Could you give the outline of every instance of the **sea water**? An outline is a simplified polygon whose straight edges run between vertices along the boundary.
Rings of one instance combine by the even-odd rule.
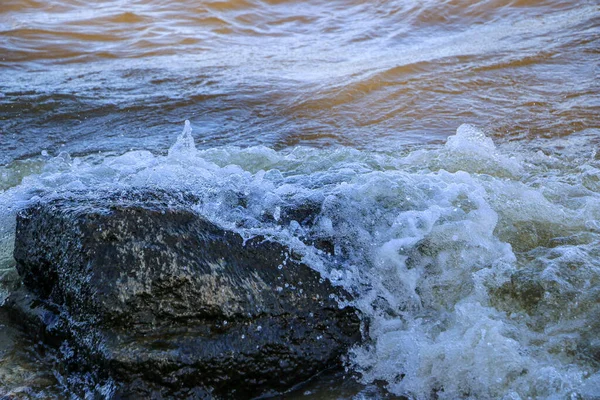
[[[289,246],[311,267],[350,292],[368,327],[365,341],[343,357],[348,377],[362,386],[330,392],[324,397],[360,399],[402,395],[412,399],[600,399],[600,200],[599,51],[600,9],[596,1],[272,1],[71,1],[5,0],[0,9],[0,303],[18,283],[12,255],[16,212],[37,200],[76,191],[152,188],[194,192],[198,200],[194,208],[212,221],[249,239],[260,234]],[[65,396],[74,378],[60,376],[7,321],[0,322],[0,395]],[[315,214],[310,222],[284,219],[285,210],[309,205]],[[87,380],[87,392],[111,396],[110,384]]]
[[[38,198],[64,192],[144,187],[191,191],[199,197],[195,209],[216,223],[249,238],[261,234],[290,246],[305,262],[355,295],[354,305],[360,309],[369,325],[368,341],[348,352],[347,368],[358,372],[363,383],[382,381],[391,393],[417,398],[593,398],[600,390],[599,358],[600,272],[600,157],[596,154],[597,132],[585,132],[568,138],[578,146],[565,146],[557,140],[551,148],[542,142],[514,143],[498,146],[477,127],[462,124],[444,145],[401,152],[366,152],[348,148],[329,150],[301,147],[277,151],[264,147],[196,149],[189,124],[166,155],[155,155],[148,151],[133,151],[118,155],[73,157],[63,154],[36,160],[38,173],[28,175],[1,193],[3,269],[10,269],[15,211]],[[280,222],[281,209],[318,203],[315,223]],[[326,240],[334,244],[330,255],[309,243]],[[12,167],[5,167],[5,174],[15,173]]]

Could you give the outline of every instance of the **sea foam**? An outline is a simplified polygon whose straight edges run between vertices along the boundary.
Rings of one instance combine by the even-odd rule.
[[[600,301],[600,208],[598,184],[600,165],[592,152],[574,154],[566,148],[548,148],[541,142],[526,145],[496,144],[477,127],[464,125],[442,146],[408,149],[404,152],[363,152],[349,148],[317,149],[299,147],[277,151],[265,147],[196,149],[190,127],[189,123],[166,156],[144,151],[131,151],[120,155],[58,156],[34,161],[40,164],[27,175],[5,182],[0,197],[0,258],[6,281],[14,278],[11,253],[16,212],[41,196],[56,196],[71,191],[151,187],[194,192],[198,200],[194,207],[213,222],[238,231],[246,239],[260,234],[286,244],[322,275],[351,291],[369,326],[367,342],[349,352],[347,366],[366,384],[382,381],[390,392],[419,399],[438,398],[593,398],[600,391],[598,366],[600,362]],[[286,217],[286,211],[309,206],[313,214],[309,219]],[[13,173],[15,166],[5,166],[5,174]]]

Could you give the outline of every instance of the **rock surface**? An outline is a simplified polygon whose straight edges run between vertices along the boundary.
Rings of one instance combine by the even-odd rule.
[[[193,211],[189,196],[155,191],[87,195],[82,194],[41,202],[29,207],[18,215],[14,254],[19,272],[28,291],[34,294],[33,300],[25,291],[17,292],[7,301],[15,315],[46,341],[60,347],[63,361],[115,381],[117,397],[172,395],[186,391],[196,396],[245,398],[284,391],[323,370],[338,365],[347,348],[361,339],[360,322],[356,310],[348,306],[341,308],[338,301],[348,299],[349,295],[300,262],[281,244],[260,238],[244,241],[239,234],[218,227]]]

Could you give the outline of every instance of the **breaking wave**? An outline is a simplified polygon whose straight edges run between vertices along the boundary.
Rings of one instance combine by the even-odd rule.
[[[214,222],[237,231],[247,238],[263,234],[292,247],[307,263],[338,285],[342,285],[355,294],[355,303],[369,323],[368,341],[348,353],[347,365],[366,385],[383,381],[389,392],[418,399],[491,398],[596,398],[600,390],[600,159],[594,150],[599,132],[591,130],[569,137],[569,147],[559,140],[496,144],[476,126],[463,125],[442,145],[429,145],[392,151],[368,152],[348,148],[322,149],[298,147],[277,151],[265,147],[196,149],[188,122],[183,132],[165,156],[144,151],[71,157],[64,152],[53,157],[48,154],[0,167],[0,271],[3,301],[15,276],[12,258],[15,212],[40,197],[68,192],[150,187],[193,192],[199,200],[194,208]]]

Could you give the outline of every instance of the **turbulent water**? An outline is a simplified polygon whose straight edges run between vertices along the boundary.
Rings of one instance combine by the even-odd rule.
[[[502,398],[600,399],[600,99],[600,7],[596,1],[522,0],[285,1],[281,0],[179,1],[2,0],[0,7],[0,304],[16,280],[12,252],[16,212],[40,197],[81,190],[153,187],[191,191],[198,194],[197,210],[215,222],[249,237],[264,234],[294,248],[312,267],[355,294],[355,302],[370,324],[368,342],[349,351],[346,363],[349,374],[364,385],[349,394],[341,387],[326,396],[360,399],[383,396],[406,396],[411,399]],[[59,396],[69,391],[69,377],[40,373],[35,353],[12,326],[0,324],[0,395]],[[282,208],[308,203],[319,206],[315,225],[279,221]],[[324,253],[309,244],[320,239],[334,243],[333,254]]]

